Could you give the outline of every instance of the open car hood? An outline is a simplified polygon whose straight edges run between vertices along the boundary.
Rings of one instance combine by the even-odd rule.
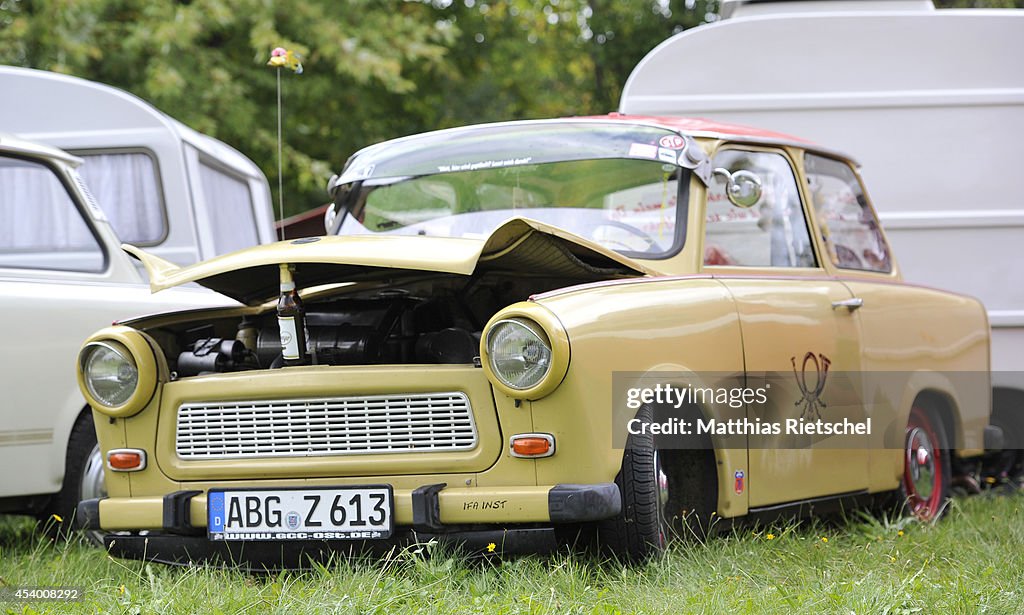
[[[124,250],[141,261],[147,270],[153,292],[187,283],[194,282],[248,305],[258,305],[273,299],[279,295],[279,264],[295,264],[294,278],[299,289],[328,284],[377,280],[416,271],[468,275],[481,271],[502,271],[565,277],[569,284],[658,274],[645,266],[600,245],[544,223],[525,218],[513,218],[495,229],[486,240],[419,236],[383,235],[332,236],[291,240],[241,250],[187,267],[181,267],[127,244],[122,246]]]

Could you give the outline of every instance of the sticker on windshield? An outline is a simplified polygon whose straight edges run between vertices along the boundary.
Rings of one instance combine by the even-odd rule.
[[[658,148],[658,159],[664,162],[667,162],[673,164],[677,164],[678,157],[676,151],[670,149],[662,148]]]
[[[638,143],[632,143],[630,147],[628,155],[632,157],[637,157],[653,159],[657,158],[658,152],[658,148],[653,145]]]
[[[481,169],[485,169],[498,168],[530,164],[532,157],[525,157],[523,158],[512,158],[501,160],[492,160],[479,162],[459,164],[441,165],[438,166],[438,172],[444,173],[462,171],[473,171]]]
[[[683,137],[676,135],[663,136],[659,141],[659,145],[664,148],[675,150],[683,150],[686,146],[686,142]]]

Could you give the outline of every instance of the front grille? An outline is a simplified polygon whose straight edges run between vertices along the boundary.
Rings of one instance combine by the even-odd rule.
[[[416,452],[460,451],[474,449],[479,441],[469,399],[463,392],[257,401],[248,401],[182,404],[177,411],[176,453],[183,459],[210,459],[377,454]]]

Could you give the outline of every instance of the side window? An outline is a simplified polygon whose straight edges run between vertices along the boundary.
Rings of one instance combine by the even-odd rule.
[[[108,218],[119,239],[124,242],[142,246],[156,245],[163,241],[167,232],[166,220],[156,166],[153,159],[141,151],[97,154],[88,153],[80,154],[85,162],[78,170]]]
[[[200,162],[200,177],[205,198],[206,207],[210,217],[215,251],[219,255],[259,244],[251,192],[246,182],[211,165]]]
[[[805,157],[805,166],[809,188],[824,244],[832,262],[840,268],[889,273],[892,269],[889,249],[881,233],[879,224],[866,198],[858,178],[846,163],[833,159],[808,153]]]
[[[752,207],[742,208],[732,204],[726,194],[726,181],[717,175],[708,188],[705,230],[704,265],[795,267],[814,267],[816,263],[793,170],[784,156],[774,153],[737,150],[724,150],[715,155],[714,168],[723,168],[731,173],[741,170],[751,171],[761,179],[762,193],[760,200]]]
[[[40,163],[24,159],[0,157],[0,258],[0,267],[95,272],[104,268],[104,253],[67,189],[52,169]]]

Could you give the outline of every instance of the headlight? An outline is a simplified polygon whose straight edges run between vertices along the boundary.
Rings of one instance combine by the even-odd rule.
[[[78,381],[82,393],[93,409],[112,417],[129,417],[141,411],[150,401],[155,393],[158,373],[161,368],[150,341],[144,333],[124,326],[115,326],[100,331],[85,343],[79,355],[78,366]]]
[[[492,372],[508,387],[518,390],[530,389],[540,383],[551,369],[552,350],[546,337],[537,326],[520,319],[509,319],[497,322],[490,330],[487,339],[489,361]]]
[[[504,309],[494,316],[485,327],[481,347],[481,359],[484,370],[496,391],[518,400],[538,400],[550,394],[561,384],[567,373],[570,357],[569,341],[565,329],[554,313],[545,307],[533,302],[519,302]]]
[[[83,351],[81,368],[84,382],[92,398],[104,406],[111,408],[121,406],[127,402],[138,388],[139,376],[138,369],[129,351],[122,344],[112,342],[94,342],[87,345]]]

